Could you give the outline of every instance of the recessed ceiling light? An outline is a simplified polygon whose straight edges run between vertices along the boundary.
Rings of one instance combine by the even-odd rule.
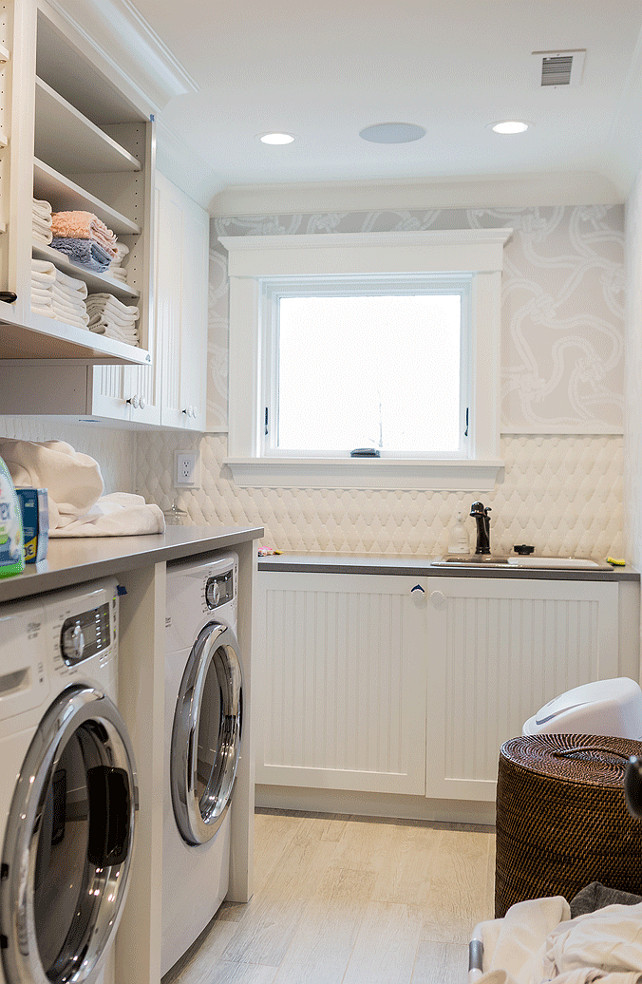
[[[259,135],[259,140],[265,144],[274,145],[285,145],[293,142],[295,138],[291,134],[283,132],[271,132]]]
[[[502,134],[515,134],[524,132],[529,128],[530,124],[524,121],[508,120],[488,124],[494,132]]]
[[[402,143],[411,142],[422,138],[426,134],[426,130],[422,127],[414,124],[394,122],[388,122],[369,126],[361,130],[359,134],[361,138],[370,142],[383,143]]]

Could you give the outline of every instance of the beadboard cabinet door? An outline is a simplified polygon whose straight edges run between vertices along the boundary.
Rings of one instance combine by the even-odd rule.
[[[255,649],[257,686],[259,749],[256,777],[258,783],[423,795],[425,786],[426,644],[426,582],[404,577],[260,572],[257,578]]]
[[[160,390],[162,395],[161,426],[200,431],[204,430],[206,409],[207,315],[209,245],[209,219],[206,212],[161,174],[156,174],[156,226],[157,232],[155,310],[161,378]]]
[[[427,670],[428,676],[426,797],[489,802],[495,799],[499,749],[504,741],[521,733],[523,722],[554,696],[581,684],[618,675],[618,584],[610,582],[532,579],[428,578],[427,628],[428,632]]]

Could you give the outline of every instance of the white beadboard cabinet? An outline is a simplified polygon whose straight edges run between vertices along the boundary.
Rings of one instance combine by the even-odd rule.
[[[632,658],[619,659],[618,631],[621,584],[607,581],[513,577],[506,578],[377,575],[260,571],[257,577],[255,651],[260,682],[258,688],[257,783],[285,787],[415,794],[433,800],[493,802],[495,793],[499,749],[504,740],[521,733],[522,722],[555,695],[581,683],[631,672]]]
[[[157,243],[156,252],[155,318],[157,330],[157,358],[160,368],[161,426],[200,431],[204,430],[206,409],[207,303],[209,251],[209,218],[206,212],[161,174],[157,172],[156,189]]]
[[[259,756],[256,775],[257,783],[382,792],[420,794],[424,792],[426,662],[423,654],[426,616],[425,592],[411,590],[418,582],[409,578],[320,574],[263,573],[258,576],[256,641],[259,705]]]
[[[428,688],[427,721],[426,797],[437,798],[495,801],[499,747],[504,741],[521,733],[522,723],[550,698],[582,683],[618,675],[618,584],[593,581],[529,579],[443,578],[429,580],[426,652]]]

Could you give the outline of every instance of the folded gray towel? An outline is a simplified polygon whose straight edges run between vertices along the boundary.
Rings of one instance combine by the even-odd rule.
[[[614,904],[634,905],[642,902],[642,897],[631,893],[607,887],[598,882],[592,882],[579,891],[570,902],[571,918],[596,911],[609,905]]]
[[[52,247],[67,255],[71,261],[87,269],[97,272],[104,272],[109,266],[113,257],[97,243],[91,240],[85,239],[54,237],[51,244]]]

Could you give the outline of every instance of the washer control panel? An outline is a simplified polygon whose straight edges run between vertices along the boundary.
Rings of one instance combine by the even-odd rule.
[[[60,632],[60,646],[62,658],[67,666],[72,666],[95,655],[111,645],[112,638],[110,618],[110,605],[106,603],[96,608],[65,619]]]
[[[94,673],[89,667],[88,660],[95,667],[102,667],[112,662],[117,652],[118,614],[117,584],[115,580],[108,580],[86,584],[75,590],[53,593],[45,602],[45,617],[48,629],[50,651],[55,673],[72,678],[78,673]]]
[[[208,577],[205,583],[205,599],[206,605],[209,610],[213,610],[232,601],[234,597],[234,570],[231,569],[223,573]]]

